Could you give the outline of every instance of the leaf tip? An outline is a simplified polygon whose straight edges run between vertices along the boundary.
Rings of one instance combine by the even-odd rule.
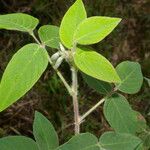
[[[114,20],[118,25],[122,20],[122,18],[115,17],[111,19],[115,19]]]
[[[35,113],[35,118],[40,115],[42,114],[36,110]]]
[[[0,112],[4,111],[8,106],[4,106],[4,104],[2,102],[0,105]]]
[[[117,18],[119,24],[122,20],[122,18]]]

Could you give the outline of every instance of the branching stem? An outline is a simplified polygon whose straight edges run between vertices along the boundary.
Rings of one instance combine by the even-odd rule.
[[[72,89],[70,85],[68,84],[66,80],[63,76],[59,70],[54,67],[53,62],[52,62],[50,57],[48,55],[48,58],[49,62],[59,77],[68,91],[71,96],[72,94]]]
[[[117,89],[114,89],[109,93],[97,103],[90,109],[84,114],[80,117],[80,125],[84,120],[85,118],[95,110],[96,110],[97,107],[101,105],[101,104],[105,102],[105,99],[109,97],[117,91]]]
[[[82,123],[86,117],[90,114],[99,106],[105,101],[105,98],[102,98],[101,100],[90,109],[84,114],[80,117],[80,123]]]
[[[59,77],[62,81],[64,85],[68,91],[71,96],[72,94],[72,89],[63,76],[59,70],[55,68],[54,67],[53,63],[49,55],[48,56],[48,60],[51,65],[56,72]],[[42,43],[40,43],[40,42],[36,37],[33,32],[29,34],[34,38],[34,39],[41,47],[45,48],[44,44]]]
[[[51,65],[56,72],[59,77],[62,81],[64,85],[68,91],[71,96],[72,96],[73,102],[74,114],[75,134],[79,134],[80,132],[80,125],[88,115],[92,113],[95,109],[105,101],[105,98],[102,99],[95,105],[84,114],[80,117],[79,109],[78,96],[78,77],[77,72],[78,72],[75,66],[73,64],[71,68],[72,76],[72,87],[69,85],[59,70],[55,68],[53,63],[50,57],[51,56],[48,56],[48,60]],[[45,45],[39,41],[36,37],[33,32],[29,34],[34,38],[34,39],[41,47],[45,48]],[[72,55],[74,55],[76,48],[76,44],[74,44],[73,48],[71,50]]]
[[[30,33],[29,33],[40,46],[41,44],[39,40],[38,40],[33,32],[32,32]]]

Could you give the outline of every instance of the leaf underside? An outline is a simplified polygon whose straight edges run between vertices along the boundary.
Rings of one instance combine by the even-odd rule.
[[[82,73],[82,76],[84,80],[88,85],[90,87],[96,91],[101,94],[109,94],[112,90],[112,85],[110,83],[99,80],[90,76],[86,74]]]

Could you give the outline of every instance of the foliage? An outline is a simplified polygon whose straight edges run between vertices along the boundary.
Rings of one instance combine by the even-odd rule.
[[[93,135],[89,133],[84,133],[77,135],[73,136],[69,141],[64,144],[59,146],[58,141],[57,135],[52,125],[41,113],[37,112],[36,111],[35,116],[33,130],[34,138],[35,136],[35,141],[26,137],[22,136],[17,136],[5,137],[0,139],[0,147],[4,150],[20,150],[20,146],[22,150],[26,150],[30,149],[35,150],[82,150],[109,150],[110,148],[113,150],[119,150],[121,146],[124,150],[129,150],[133,149],[134,150],[140,143],[141,145],[141,140],[133,135],[129,134],[125,134],[112,132],[107,132],[102,135],[99,140]]]
[[[116,132],[125,133],[130,133],[135,134],[137,127],[137,121],[135,112],[132,110],[128,102],[125,98],[125,97],[119,94],[115,94],[108,98],[107,97],[104,106],[104,112],[105,116],[109,123],[113,128]]]
[[[82,76],[84,80],[89,86],[90,87],[94,89],[96,91],[101,94],[109,94],[112,90],[112,85],[110,83],[99,80],[90,76],[86,74],[82,73]]]
[[[75,42],[84,45],[88,45],[96,43],[104,39],[107,35],[113,31],[113,30],[118,24],[121,20],[120,18],[101,17],[92,17],[85,19],[78,27],[75,32],[74,34],[74,38]]]
[[[32,32],[36,27],[39,22],[38,19],[35,18],[29,15],[21,13],[16,13],[14,14],[1,15],[0,18],[0,29],[15,30],[26,32]]]
[[[13,57],[10,61],[5,71],[1,80],[0,89],[0,98],[1,100],[0,111],[4,110],[6,108],[16,101],[21,97],[28,91],[32,88],[32,87],[37,81],[45,70],[48,64],[47,56],[47,52],[42,49],[38,44],[32,43],[34,44],[29,44],[20,49]]]
[[[72,5],[66,13],[62,20],[60,27],[60,38],[62,42],[67,48],[71,48],[73,45],[74,36],[77,26],[87,17],[86,14],[86,13],[82,0],[77,0],[74,5]]]
[[[121,79],[122,80],[120,84],[117,85],[117,88],[121,91],[125,93],[132,94],[137,93],[140,89],[142,85],[143,81],[143,76],[141,70],[140,64],[139,64],[135,62],[125,61],[121,63],[116,67],[116,70],[119,75]]]
[[[26,14],[18,13],[4,15],[0,15],[0,29],[16,30],[26,32],[27,32],[34,38],[37,43],[33,43],[26,45],[17,52],[10,61],[2,77],[0,85],[0,111],[2,111],[22,97],[26,92],[30,90],[46,69],[49,61],[50,64],[62,81],[67,89],[73,100],[74,112],[75,135],[67,142],[59,147],[58,138],[53,126],[42,114],[36,112],[33,128],[33,132],[35,141],[21,136],[7,137],[0,139],[0,147],[4,150],[8,150],[14,148],[16,150],[24,147],[24,150],[28,149],[57,150],[66,150],[70,149],[75,150],[75,149],[82,150],[110,150],[108,149],[117,150],[121,149],[128,150],[136,150],[134,149],[142,150],[144,147],[149,148],[148,142],[149,138],[141,138],[137,136],[144,132],[148,132],[146,128],[146,121],[139,121],[137,115],[138,113],[133,110],[124,96],[116,92],[119,91],[129,94],[133,94],[139,92],[143,82],[143,76],[140,64],[135,62],[125,61],[119,64],[116,68],[103,56],[87,46],[101,41],[114,30],[121,20],[120,18],[95,16],[87,18],[86,12],[82,0],[77,0],[69,9],[64,16],[61,23],[60,28],[52,25],[43,25],[38,31],[39,39],[35,36],[34,31],[38,23],[38,19]],[[104,133],[99,140],[93,135],[89,133],[84,133],[80,134],[80,125],[88,115],[92,113],[104,101],[104,116],[114,131]],[[100,100],[100,101],[83,115],[79,115],[78,96],[78,86],[77,73],[78,71],[82,72],[85,81],[94,89],[100,93],[104,94],[104,98]],[[64,60],[69,64],[72,74],[72,84],[71,87],[58,69],[61,64]],[[47,51],[47,46],[59,50],[50,57]],[[145,78],[149,82],[149,78]]]
[[[83,72],[91,76],[100,80],[112,83],[112,82],[115,83],[120,82],[120,79],[114,68],[108,60],[104,57],[96,52],[89,49],[83,48],[77,48],[76,51],[76,55],[75,53],[74,59],[76,66]],[[102,70],[104,71],[101,71]]]
[[[59,41],[60,43],[59,36],[59,27],[51,25],[45,25],[41,27],[40,28],[38,31],[39,36],[42,42],[47,46],[54,48],[59,48]]]

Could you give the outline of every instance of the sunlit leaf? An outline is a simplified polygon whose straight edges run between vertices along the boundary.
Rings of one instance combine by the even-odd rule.
[[[0,15],[0,29],[15,30],[26,32],[31,32],[35,29],[39,22],[38,19],[37,19],[32,16],[22,13],[11,13],[13,14]]]
[[[69,9],[64,16],[62,22],[61,21],[60,32],[60,38],[62,42],[67,48],[71,48],[73,45],[73,36],[75,31],[77,27],[86,17],[86,13],[83,2],[81,1],[83,0],[76,0],[76,1]]]
[[[111,63],[104,57],[98,53],[94,51],[90,50],[86,48],[77,48],[76,51],[74,58],[75,63],[78,68],[83,72],[88,75],[100,80],[108,82],[120,82],[120,79]]]
[[[80,24],[75,32],[74,39],[75,42],[83,45],[87,45],[96,43],[102,40],[113,31],[116,26],[118,25],[121,20],[120,18],[103,17],[99,16],[100,17],[96,16],[85,19],[81,24]]]

